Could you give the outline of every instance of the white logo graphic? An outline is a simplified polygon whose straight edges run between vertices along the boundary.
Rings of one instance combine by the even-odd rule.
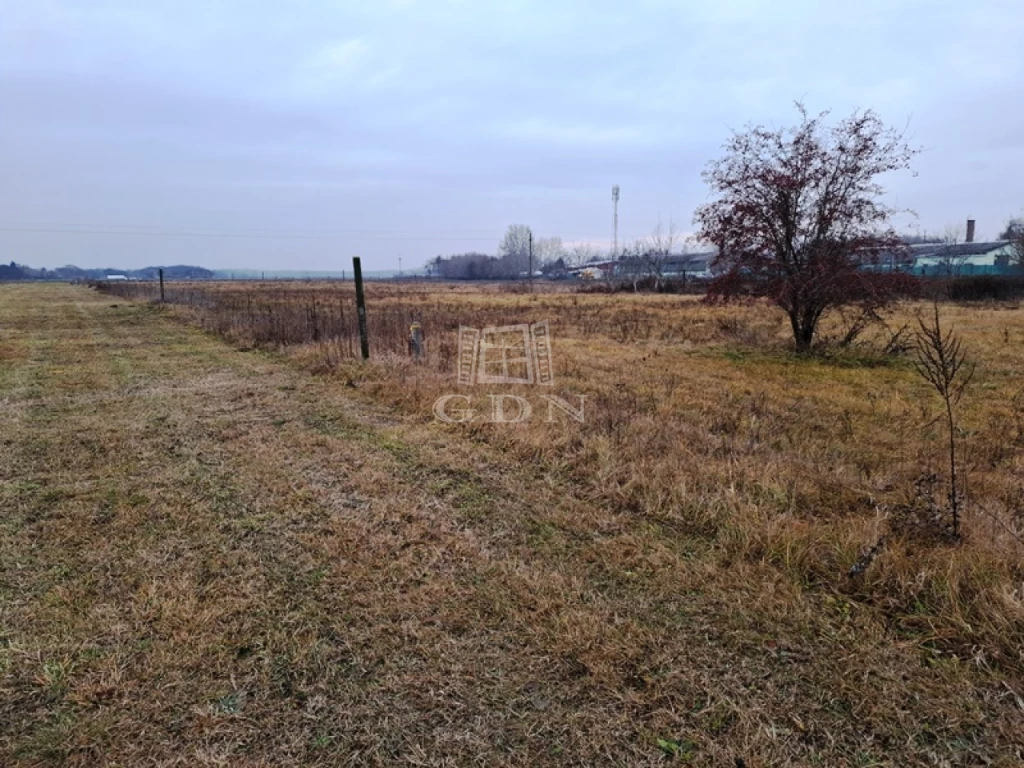
[[[460,385],[518,384],[552,386],[554,381],[549,324],[544,321],[538,323],[479,328],[459,328],[457,379]],[[484,396],[489,403],[489,409],[474,407],[474,398],[466,394],[445,394],[434,401],[433,412],[438,421],[451,424],[482,420],[497,424],[516,424],[529,421],[537,409],[525,396],[509,393],[490,393]],[[583,424],[585,396],[579,396],[577,406],[554,394],[541,394],[538,398],[548,423],[569,419]]]
[[[484,384],[535,384],[551,386],[554,382],[549,325],[547,321],[536,323],[484,328],[480,329],[460,327],[458,342],[458,383],[463,385]]]

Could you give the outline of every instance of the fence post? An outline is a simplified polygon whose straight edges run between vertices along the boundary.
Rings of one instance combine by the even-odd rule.
[[[533,289],[533,240],[532,228],[529,234],[529,275],[528,279],[530,292],[532,293]]]
[[[353,264],[356,292],[357,314],[360,337],[362,358],[364,360],[368,360],[370,355],[369,348],[366,311],[360,257],[353,257]]]
[[[160,297],[160,301],[162,304],[165,300],[164,287],[164,276],[163,269],[159,267],[158,271],[159,277]]]
[[[423,355],[424,351],[423,334],[422,328],[419,322],[413,322],[410,327],[409,348],[410,354],[415,360],[419,360]]]

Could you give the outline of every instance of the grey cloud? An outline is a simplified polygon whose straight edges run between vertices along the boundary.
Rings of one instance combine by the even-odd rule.
[[[751,122],[779,125],[793,120],[793,99],[843,115],[857,107],[873,107],[927,148],[916,164],[919,174],[888,180],[895,201],[920,212],[919,226],[934,229],[974,214],[983,235],[994,235],[1003,219],[1023,207],[1024,113],[1018,103],[1024,80],[1024,57],[1016,44],[1024,30],[1017,0],[986,0],[973,4],[870,0],[851,8],[802,0],[768,6],[748,0],[690,4],[652,0],[637,3],[311,2],[296,6],[243,2],[38,0],[0,3],[6,24],[0,29],[0,203],[5,221],[71,225],[120,224],[181,231],[339,233],[335,242],[0,232],[0,256],[47,266],[69,262],[139,266],[160,261],[190,261],[215,266],[338,268],[356,251],[376,270],[424,260],[441,251],[494,248],[506,224],[526,220],[541,234],[600,241],[610,237],[609,186],[622,184],[622,230],[639,236],[670,216],[685,226],[706,194],[699,173],[732,129]]]

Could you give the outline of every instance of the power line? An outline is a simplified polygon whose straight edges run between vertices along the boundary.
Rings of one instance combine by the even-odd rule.
[[[122,236],[153,236],[232,239],[274,239],[314,241],[359,240],[416,241],[430,240],[453,241],[479,241],[493,238],[493,234],[473,236],[428,235],[408,236],[350,233],[317,235],[274,233],[270,232],[252,233],[199,232],[179,230],[144,230],[92,229],[79,228],[22,226],[0,226],[0,232],[39,234]]]
[[[63,225],[40,222],[22,222],[0,221],[0,232],[31,234],[45,234],[99,236],[149,236],[224,239],[265,239],[311,241],[367,240],[394,241],[428,241],[475,242],[494,239],[494,232],[476,235],[460,234],[456,235],[442,234],[395,235],[365,232],[333,233],[316,233],[246,232],[212,232],[159,228],[154,225],[103,225],[90,227],[75,225]],[[588,237],[568,237],[569,242],[594,240]],[[635,239],[641,236],[627,235]]]
[[[56,221],[32,221],[20,219],[0,219],[0,227],[73,229],[71,230],[126,230],[130,231],[165,230],[191,232],[197,229],[192,227],[170,227],[160,224],[114,223],[107,222],[75,223]],[[314,231],[310,232],[257,230],[247,229],[226,233],[228,234],[261,236],[274,234],[288,236],[321,236],[328,237],[343,236],[335,232]],[[493,235],[493,229],[485,230],[465,230],[454,232],[448,230],[434,231],[428,235],[465,237],[476,235],[489,237]],[[343,235],[365,235],[370,236],[383,234],[378,230],[354,230]]]

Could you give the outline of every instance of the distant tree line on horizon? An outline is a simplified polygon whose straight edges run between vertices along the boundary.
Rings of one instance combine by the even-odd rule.
[[[531,228],[522,224],[514,224],[509,226],[499,245],[497,255],[471,252],[446,256],[439,255],[427,262],[425,269],[428,275],[450,280],[491,280],[514,279],[529,276],[531,269],[536,274],[564,273],[568,266],[571,254],[567,252],[560,237],[533,238]]]
[[[587,243],[565,246],[560,236],[533,239],[533,269],[535,274],[549,277],[565,275],[569,270],[600,262],[612,261],[621,262],[620,276],[636,280],[648,277],[656,286],[664,281],[664,267],[670,260],[695,256],[692,240],[682,236],[671,221],[666,229],[659,223],[650,236],[622,246],[617,253],[602,251]],[[509,225],[496,254],[470,252],[436,256],[427,262],[424,268],[427,276],[448,280],[508,280],[528,277],[530,269],[530,227],[520,224]],[[903,245],[954,244],[962,241],[962,236],[953,231],[957,227],[947,227],[947,231],[936,233],[926,231],[915,234],[901,236],[892,241]],[[1012,242],[1017,254],[1015,263],[1024,267],[1024,217],[1010,217],[996,240]]]
[[[628,266],[622,274],[647,275],[660,283],[663,265],[670,257],[683,255],[689,251],[689,246],[671,221],[666,229],[659,223],[650,236],[622,246],[616,254],[605,253],[586,242],[566,246],[560,237],[532,238],[532,268],[535,275],[562,276],[570,270],[591,264],[609,261],[619,261]],[[496,280],[525,278],[529,276],[531,268],[531,229],[526,225],[514,224],[509,226],[499,245],[496,255],[474,252],[435,257],[425,264],[426,275],[451,280]]]
[[[0,281],[29,280],[58,280],[62,281],[83,280],[103,280],[109,275],[122,275],[128,278],[143,280],[157,279],[159,269],[163,268],[165,278],[169,280],[180,279],[212,279],[216,274],[211,270],[196,266],[184,265],[177,265],[162,267],[150,267],[134,270],[111,268],[93,268],[85,269],[70,265],[53,269],[34,268],[11,261],[9,264],[0,264]]]

